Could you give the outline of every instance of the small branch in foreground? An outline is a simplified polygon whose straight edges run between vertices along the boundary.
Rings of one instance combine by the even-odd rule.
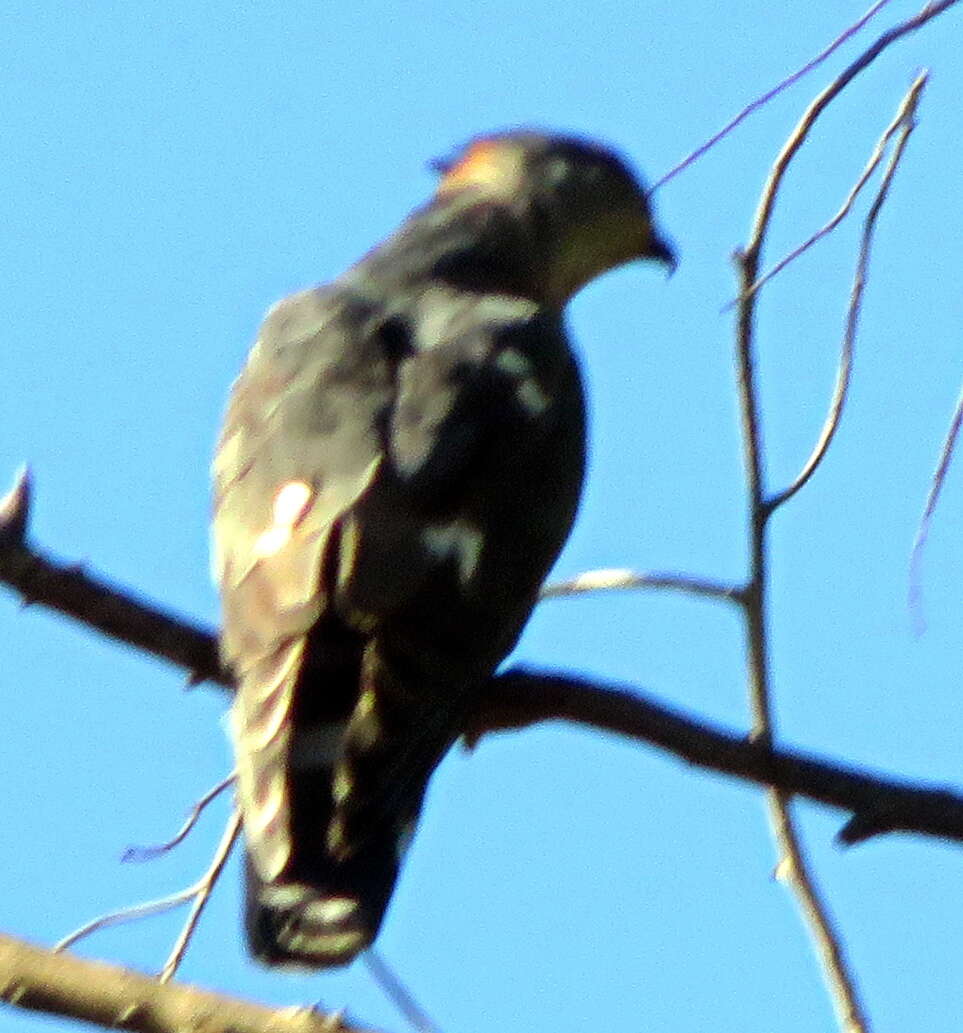
[[[721,582],[672,573],[643,573],[624,568],[606,568],[584,572],[566,581],[555,582],[544,585],[538,597],[543,601],[593,593],[642,589],[654,589],[665,590],[731,602],[738,601],[741,589],[737,586]]]
[[[159,899],[104,914],[86,923],[63,938],[52,948],[54,953],[60,952],[101,929],[161,913],[190,902],[192,906],[191,912],[159,977],[161,982],[169,980],[178,967],[201,914],[220,875],[240,832],[241,823],[239,814],[235,811],[229,820],[221,841],[207,870],[195,883],[183,890]]]
[[[901,133],[902,140],[914,126],[913,122],[921,91],[928,78],[928,73],[922,73],[913,84],[901,101],[898,111],[877,142],[871,155],[857,181],[851,188],[838,211],[821,227],[807,239],[793,249],[751,284],[744,295],[757,293],[761,288],[835,229],[848,215],[865,186],[882,162],[890,142],[897,133]],[[898,163],[903,145],[899,145],[889,164],[880,193],[885,193],[892,178],[892,171]],[[733,307],[742,299],[736,298],[726,308]]]
[[[115,966],[84,960],[68,954],[54,954],[13,938],[0,935],[0,1002],[26,1009],[135,1033],[266,1033],[366,1033],[358,1027],[346,1025],[335,1016],[305,1009],[277,1010],[181,984],[163,984],[143,974]]]
[[[394,970],[374,947],[369,947],[360,957],[374,980],[411,1026],[419,1033],[441,1033],[440,1029],[415,999],[413,995]]]

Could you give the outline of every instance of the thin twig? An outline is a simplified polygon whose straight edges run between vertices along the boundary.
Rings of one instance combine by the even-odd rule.
[[[227,855],[237,836],[241,821],[235,812],[231,818],[214,858],[205,873],[191,886],[162,898],[101,915],[72,932],[54,945],[53,952],[60,952],[101,929],[161,913],[204,896],[206,900],[223,867]],[[192,932],[193,926],[189,919],[188,924]]]
[[[917,628],[920,632],[923,626],[921,577],[922,559],[932,520],[939,498],[957,443],[963,421],[963,391],[961,391],[957,406],[944,441],[938,465],[933,477],[924,510],[911,551],[909,582],[909,604],[911,612],[915,614]]]
[[[888,4],[890,0],[877,0],[864,15],[837,37],[817,55],[796,71],[746,106],[725,126],[660,178],[651,188],[652,192],[660,188],[682,171],[694,163],[736,128],[748,117],[778,95],[793,85],[821,64],[864,26],[884,7]]]
[[[789,265],[835,229],[850,212],[857,198],[884,158],[890,140],[910,122],[918,99],[918,88],[914,85],[903,99],[895,116],[878,141],[860,176],[850,190],[838,211],[819,229],[806,240],[794,248],[766,272],[758,277],[746,293],[754,293],[785,269]],[[728,307],[733,307],[740,299],[734,299]]]
[[[601,592],[647,589],[669,590],[687,594],[728,601],[737,601],[740,590],[738,586],[710,580],[671,573],[644,573],[625,568],[603,568],[582,573],[569,580],[546,584],[540,592],[539,597],[542,601]]]
[[[168,896],[101,915],[86,923],[63,938],[54,945],[52,951],[57,952],[65,950],[79,941],[102,929],[125,923],[171,910],[192,900],[198,891],[199,882],[191,886]]]
[[[795,495],[811,478],[823,460],[838,429],[847,397],[851,376],[856,335],[868,271],[874,231],[881,211],[910,136],[915,126],[915,115],[922,92],[928,80],[928,73],[923,72],[915,80],[901,102],[896,118],[884,135],[885,141],[901,126],[901,132],[882,179],[881,184],[864,222],[856,270],[851,291],[834,392],[818,441],[798,476],[789,486],[769,499],[767,506],[769,513],[773,512]]]
[[[753,336],[755,295],[747,293],[757,279],[762,247],[781,184],[789,165],[824,109],[852,80],[894,42],[956,4],[956,0],[929,3],[918,14],[885,32],[811,103],[775,161],[760,198],[748,246],[739,257],[742,296],[738,309],[737,358],[745,451],[746,478],[751,507],[751,579],[744,601],[746,615],[754,732],[756,740],[771,746],[774,732],[770,701],[768,647],[766,624],[766,535],[768,518],[773,511],[765,497],[762,466],[763,449],[755,381]],[[868,1025],[839,936],[810,875],[784,793],[774,788],[768,795],[774,832],[783,857],[779,867],[786,872],[822,961],[822,965],[843,1029],[850,1033],[866,1033]]]
[[[241,814],[236,810],[232,813],[208,870],[199,882],[190,913],[167,960],[158,977],[161,983],[167,983],[176,972],[183,958],[204,909],[229,857],[241,830]]]
[[[870,65],[893,43],[924,25],[956,4],[959,0],[941,0],[928,4],[917,14],[884,33],[811,102],[774,163],[762,193],[747,251],[756,253],[757,262],[761,245],[770,221],[773,207],[788,165],[804,142],[819,116],[832,100],[841,93],[856,76]],[[758,270],[754,270],[753,283]]]
[[[164,843],[145,847],[131,846],[126,849],[121,858],[122,863],[129,862],[145,862],[156,858],[172,850],[184,840],[194,827],[208,805],[235,782],[236,771],[232,771],[230,775],[214,786],[194,804],[188,816],[179,830],[172,838]]]
[[[407,986],[403,983],[394,970],[372,946],[362,954],[362,958],[372,977],[399,1012],[418,1033],[441,1033],[440,1029],[420,1006]]]

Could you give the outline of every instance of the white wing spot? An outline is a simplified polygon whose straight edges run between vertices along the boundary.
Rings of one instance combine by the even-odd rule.
[[[540,416],[550,405],[551,399],[542,390],[534,379],[529,378],[520,383],[515,392],[519,402],[531,416]]]
[[[287,543],[291,536],[291,527],[284,527],[272,526],[259,535],[254,544],[254,553],[260,558],[276,555]]]
[[[532,368],[530,360],[516,349],[506,348],[499,353],[495,360],[496,367],[510,376],[521,377],[530,375]]]
[[[273,504],[272,523],[255,539],[254,552],[257,557],[262,558],[275,555],[287,544],[297,523],[302,519],[310,505],[313,494],[312,486],[303,481],[294,480],[283,484],[276,493]]]
[[[467,584],[476,572],[484,543],[483,535],[477,528],[463,521],[455,521],[449,524],[429,526],[423,531],[422,540],[429,552],[439,560],[454,558],[458,563],[460,578],[463,584]]]
[[[276,525],[283,525],[292,526],[302,518],[310,502],[313,492],[311,486],[303,481],[290,481],[283,485],[277,492],[274,502],[274,521]]]

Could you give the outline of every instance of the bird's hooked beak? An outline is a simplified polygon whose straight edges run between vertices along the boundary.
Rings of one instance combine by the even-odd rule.
[[[653,232],[641,257],[645,259],[658,262],[666,268],[667,276],[672,277],[678,265],[678,260],[675,250],[667,241]]]

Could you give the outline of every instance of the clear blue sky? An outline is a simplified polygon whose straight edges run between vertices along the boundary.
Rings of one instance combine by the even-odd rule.
[[[711,4],[505,2],[168,3],[8,4],[2,17],[0,224],[3,228],[0,480],[28,458],[39,482],[33,530],[39,543],[211,624],[218,610],[207,572],[208,461],[226,393],[266,306],[286,292],[336,276],[432,190],[424,162],[479,131],[527,122],[583,132],[614,142],[653,179],[857,17],[869,1]],[[774,855],[760,793],[639,747],[570,728],[548,727],[486,741],[470,758],[457,752],[441,768],[379,946],[446,1032],[602,1028],[700,1033],[823,1033],[835,1025],[806,937],[786,890],[770,878]],[[783,741],[890,772],[963,784],[960,591],[963,464],[951,473],[924,566],[927,631],[916,636],[906,605],[908,550],[959,386],[963,335],[959,10],[892,49],[831,111],[787,182],[768,257],[778,257],[836,210],[918,66],[934,70],[917,129],[881,223],[858,346],[855,386],[839,439],[815,480],[774,522],[772,615],[775,700]],[[592,466],[583,511],[556,573],[618,565],[739,578],[745,558],[744,507],[733,386],[730,252],[744,240],[765,170],[807,101],[862,45],[857,42],[658,194],[659,213],[683,260],[668,284],[654,269],[626,268],[585,290],[570,311],[592,398]],[[49,943],[96,913],[181,888],[205,865],[226,813],[223,804],[175,855],[147,866],[119,866],[123,846],[166,838],[191,802],[230,768],[218,695],[205,689],[184,695],[179,673],[3,595],[0,604],[4,827],[0,848],[0,929]],[[960,849],[893,836],[844,853],[831,844],[841,816],[803,804],[799,809],[818,877],[841,924],[878,1033],[956,1029],[963,1007]],[[637,683],[665,699],[736,728],[747,724],[740,627],[733,613],[712,603],[642,593],[549,603],[538,612],[517,653],[520,659]],[[859,226],[850,223],[767,289],[760,315],[761,369],[772,482],[793,477],[818,433],[833,376]],[[256,969],[242,951],[237,863],[226,874],[181,972],[185,980],[283,1005],[321,999],[385,1029],[403,1025],[362,968],[305,979]],[[180,913],[99,934],[82,953],[156,970],[180,924]],[[69,1027],[4,1010],[1,1028],[18,1033]],[[860,40],[918,9],[897,1]]]

